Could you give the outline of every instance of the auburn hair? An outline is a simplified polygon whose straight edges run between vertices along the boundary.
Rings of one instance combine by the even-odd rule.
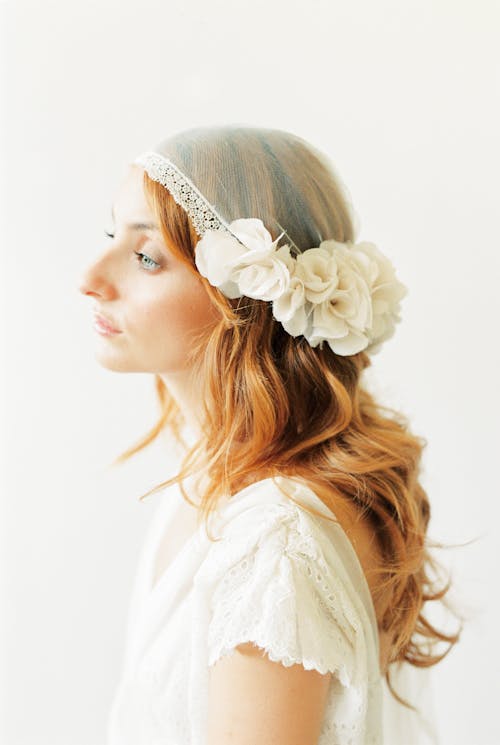
[[[436,581],[442,568],[430,552],[431,547],[443,548],[444,544],[428,541],[427,530],[430,517],[429,499],[419,480],[422,453],[428,441],[411,432],[406,416],[377,402],[361,383],[362,372],[372,363],[364,351],[346,357],[335,354],[327,344],[312,348],[303,336],[291,337],[272,316],[270,303],[250,298],[228,299],[199,274],[194,259],[197,234],[188,216],[167,190],[144,172],[144,191],[169,250],[196,273],[220,314],[220,321],[194,339],[189,359],[203,392],[203,437],[189,448],[182,438],[183,414],[159,374],[154,377],[160,412],[157,422],[145,436],[113,461],[119,464],[150,444],[164,430],[169,430],[187,450],[178,473],[142,495],[140,499],[177,482],[186,500],[192,504],[181,480],[200,469],[205,478],[197,518],[207,524],[221,497],[231,495],[256,476],[288,475],[309,485],[333,513],[348,499],[368,518],[378,536],[384,559],[381,565],[373,565],[377,591],[388,593],[392,599],[378,625],[393,641],[385,677],[390,691],[399,702],[412,709],[417,708],[396,694],[390,679],[391,664],[403,660],[417,667],[429,667],[441,661],[458,641],[463,627],[450,635],[436,628],[422,613],[429,601],[441,601],[450,610],[454,610],[445,596],[451,585],[450,578],[439,588]],[[334,174],[309,150],[303,152],[314,171],[307,203],[310,210],[317,210],[317,223],[324,226],[325,203],[329,205],[329,237],[341,242],[353,241],[354,230],[346,199]],[[265,177],[260,180],[259,204],[266,203],[270,216],[281,210],[281,224],[288,224],[281,196],[265,191]],[[297,157],[297,178],[303,178],[302,161]],[[439,655],[434,647],[443,641],[449,646]],[[269,228],[274,240],[280,233]]]

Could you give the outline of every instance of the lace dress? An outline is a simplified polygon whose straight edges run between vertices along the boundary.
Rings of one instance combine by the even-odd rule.
[[[221,504],[210,530],[221,541],[210,542],[203,526],[196,527],[195,508],[185,502],[177,484],[154,495],[160,499],[149,528],[138,568],[130,605],[123,667],[108,719],[107,745],[206,745],[207,700],[209,668],[223,655],[232,654],[238,644],[251,641],[266,651],[270,659],[288,666],[299,662],[307,669],[333,672],[318,745],[423,745],[439,743],[433,720],[427,670],[416,670],[405,663],[391,676],[397,691],[421,708],[424,719],[394,701],[379,670],[379,648],[376,619],[368,585],[354,549],[341,527],[307,512],[301,505],[309,505],[331,518],[332,513],[312,490],[290,478],[278,477],[255,482]],[[169,547],[171,555],[156,580],[155,568]],[[183,483],[190,494],[191,479]],[[291,494],[297,505],[282,492]]]

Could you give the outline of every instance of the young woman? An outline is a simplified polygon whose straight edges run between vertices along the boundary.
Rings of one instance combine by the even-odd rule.
[[[362,385],[362,373],[400,321],[400,302],[407,292],[388,258],[371,242],[357,242],[347,193],[328,158],[300,137],[280,130],[230,126],[193,129],[176,134],[130,163],[113,202],[114,231],[102,255],[85,271],[80,290],[94,300],[99,362],[110,370],[153,373],[161,411],[159,421],[146,437],[117,460],[126,459],[164,432],[173,475],[150,492],[162,491],[137,574],[130,612],[124,669],[109,718],[108,745],[263,745],[359,745],[366,743],[397,745],[438,741],[429,705],[419,694],[425,668],[439,662],[460,637],[435,630],[423,614],[425,602],[442,599],[448,588],[433,588],[428,570],[437,566],[428,549],[429,500],[418,479],[424,440],[411,433],[404,417],[378,404]],[[433,653],[433,644],[449,642],[444,654]]]

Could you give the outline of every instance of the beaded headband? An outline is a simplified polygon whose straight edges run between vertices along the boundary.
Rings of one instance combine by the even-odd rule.
[[[343,243],[329,239],[294,256],[290,252],[290,245],[277,246],[284,232],[275,241],[259,218],[240,218],[228,224],[186,175],[166,157],[153,151],[145,151],[132,162],[144,167],[149,177],[163,185],[187,214],[200,238],[195,248],[195,262],[200,274],[230,299],[246,296],[272,303],[272,314],[293,337],[303,335],[311,346],[322,348],[325,341],[336,354],[347,356],[363,350],[374,354],[380,351],[382,343],[394,334],[396,324],[400,322],[400,302],[409,290],[396,278],[393,263],[371,242]]]

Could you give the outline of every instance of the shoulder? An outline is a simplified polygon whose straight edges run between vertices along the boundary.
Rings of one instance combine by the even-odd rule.
[[[252,641],[267,651],[271,660],[281,662],[287,666],[298,663],[322,673],[341,670],[342,680],[352,675],[352,652],[361,624],[353,599],[352,587],[342,565],[342,560],[332,549],[324,532],[304,508],[279,496],[280,490],[270,483],[258,483],[258,491],[248,490],[221,527],[218,541],[211,545],[204,562],[194,581],[207,601],[210,619],[209,638],[209,659],[211,664],[244,641]]]
[[[212,584],[203,596],[208,601],[207,660],[210,671],[210,694],[209,743],[224,743],[228,731],[245,731],[248,744],[268,739],[304,745],[317,742],[332,674],[342,686],[364,686],[366,679],[363,627],[340,567],[327,551],[327,538],[320,522],[303,507],[319,503],[307,502],[307,489],[299,485],[292,495],[300,498],[296,504],[279,487],[293,488],[293,483],[268,479],[252,485],[239,493],[233,503],[229,502],[219,533],[220,540],[212,546],[210,560]]]
[[[296,480],[281,476],[262,480],[250,485],[231,497],[220,511],[216,525],[217,540],[212,548],[213,555],[219,557],[226,556],[228,562],[258,549],[262,552],[271,552],[307,555],[312,559],[317,560],[324,549],[329,546],[324,528],[326,522],[323,518],[328,518],[328,525],[333,525],[334,515],[308,487]]]
[[[336,517],[333,513],[314,492],[312,488],[296,478],[284,476],[276,476],[260,480],[251,484],[231,497],[224,509],[222,521],[229,531],[245,522],[253,525],[294,524],[302,518],[311,517],[310,523],[311,527],[318,524],[318,518],[325,517],[331,519]]]

